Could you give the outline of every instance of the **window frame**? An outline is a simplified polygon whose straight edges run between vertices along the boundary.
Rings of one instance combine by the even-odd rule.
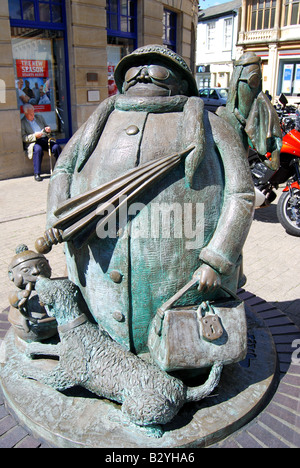
[[[215,48],[216,40],[216,35],[215,37],[216,29],[216,21],[211,21],[207,23],[206,31],[206,35],[207,51],[210,52],[214,52],[216,47]],[[214,32],[213,36],[211,36],[211,30],[215,31]]]
[[[248,31],[254,31],[259,30],[270,29],[274,28],[275,16],[276,5],[276,1],[280,0],[252,0],[249,11]]]
[[[164,8],[163,15],[163,44],[175,52],[177,51],[177,14],[176,12],[166,8]],[[172,39],[172,32],[173,34],[174,39]],[[168,22],[167,20],[168,17]]]
[[[117,3],[117,8],[115,12],[111,5],[114,0],[106,0],[106,18],[107,24],[106,28],[107,32],[107,36],[127,38],[134,40],[134,46],[136,49],[137,39],[137,0],[127,0],[127,15],[122,14],[121,1],[123,0],[115,0]],[[122,30],[121,26],[123,18],[127,18],[127,27],[127,31]],[[112,27],[112,18],[116,16],[117,22],[117,27],[116,29]],[[133,32],[128,31],[129,27],[128,26],[131,19],[133,22]],[[130,2],[133,6],[133,10],[132,14],[128,14],[129,6]]]
[[[65,0],[30,0],[34,5],[35,20],[28,20],[21,18],[14,18],[10,16],[10,23],[12,27],[22,27],[38,29],[47,29],[66,30],[66,17]],[[62,20],[61,22],[45,21],[40,21],[39,3],[44,4],[49,4],[50,8],[50,18],[51,20],[53,15],[52,10],[52,6],[60,5],[61,9]],[[23,16],[23,3],[27,0],[14,0],[19,1],[21,16]],[[11,2],[8,0],[8,4]]]
[[[229,49],[230,51],[232,47],[233,33],[233,22],[234,24],[233,17],[231,16],[227,18],[224,18],[223,35],[224,42],[224,46],[223,50],[228,51]],[[229,35],[227,31],[226,33],[227,26],[226,23],[229,21],[231,21],[230,29],[230,33]],[[229,44],[226,43],[229,42]]]
[[[281,27],[286,27],[300,24],[300,0],[286,0],[283,2],[282,11],[283,11],[281,23]],[[293,15],[293,8],[296,4],[297,6],[297,22],[291,22]]]
[[[300,57],[296,58],[284,59],[279,57],[279,68],[277,86],[277,95],[279,95],[283,92],[286,96],[291,97],[295,97],[299,96],[300,93],[298,93],[294,91],[296,80],[296,72],[299,76],[300,70]],[[285,65],[292,65],[293,69],[291,79],[291,92],[289,93],[286,91],[282,91],[283,85],[283,81],[284,75]],[[300,76],[297,80],[298,81],[299,91],[300,89]]]

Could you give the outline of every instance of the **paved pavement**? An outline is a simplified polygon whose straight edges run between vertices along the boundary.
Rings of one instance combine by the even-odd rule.
[[[300,339],[300,275],[298,270],[300,263],[300,238],[288,235],[276,218],[276,201],[269,207],[256,211],[253,223],[244,248],[244,270],[248,280],[241,295],[249,306],[262,317],[273,335],[277,349],[281,375],[281,381],[277,391],[269,406],[260,416],[247,426],[216,446],[221,447],[300,447],[300,365],[291,363],[294,339]],[[7,268],[16,247],[19,243],[25,243],[32,250],[36,238],[42,235],[45,227],[47,191],[49,176],[45,176],[43,182],[37,183],[30,177],[0,181],[0,279],[2,286],[0,290],[0,344],[9,325],[7,321],[8,291],[15,289],[7,276]],[[0,447],[44,447],[45,445],[22,428],[6,408],[0,390]],[[65,275],[65,264],[62,244],[54,247],[51,253],[47,255],[52,269],[52,277]]]

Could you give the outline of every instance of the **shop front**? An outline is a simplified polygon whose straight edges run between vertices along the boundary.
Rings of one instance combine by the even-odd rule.
[[[32,104],[36,113],[41,113],[47,123],[51,127],[53,135],[58,142],[65,143],[69,138],[72,132],[70,111],[69,72],[67,46],[65,5],[63,0],[48,1],[30,0],[9,0],[9,6],[13,63],[17,98],[17,105],[20,112],[20,119],[24,114],[24,105],[28,103]]]
[[[77,129],[81,126],[104,99],[118,92],[113,77],[115,68],[120,59],[142,45],[151,44],[163,44],[182,55],[186,62],[190,64],[194,63],[195,38],[193,33],[197,23],[198,4],[196,0],[111,0],[0,0],[0,113],[3,124],[0,128],[0,179],[33,174],[32,162],[28,159],[23,147],[21,131],[21,120],[24,116],[24,105],[28,103],[33,106],[36,114],[41,114],[52,131],[53,136],[61,146],[64,146]],[[49,173],[49,162],[44,156],[43,170]]]

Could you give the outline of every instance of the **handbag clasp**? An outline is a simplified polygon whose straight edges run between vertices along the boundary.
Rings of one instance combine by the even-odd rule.
[[[222,336],[224,331],[218,315],[214,313],[213,309],[207,300],[201,304],[198,310],[198,318],[201,325],[203,338],[209,341],[213,341],[218,339]],[[204,311],[204,317],[202,314]]]

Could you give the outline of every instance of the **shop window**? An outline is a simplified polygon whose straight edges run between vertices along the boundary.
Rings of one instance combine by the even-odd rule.
[[[137,36],[137,4],[136,0],[107,0],[106,4],[107,20],[107,52],[108,74],[108,92],[109,96],[116,94],[118,91],[114,79],[114,71],[116,66],[121,59],[122,58],[130,53],[136,48]]]
[[[300,4],[299,0],[284,0],[283,12],[282,19],[282,26],[287,26],[300,24]]]
[[[271,29],[274,27],[275,15],[276,4],[276,0],[252,0],[250,7],[250,19],[249,30],[254,30]]]
[[[23,118],[25,103],[33,104],[36,113],[42,113],[45,120],[52,130],[53,136],[60,142],[66,142],[71,134],[69,99],[69,79],[66,53],[67,49],[65,34],[65,26],[63,22],[63,0],[9,0],[12,44],[17,100],[21,118]]]
[[[300,96],[300,61],[286,60],[280,60],[279,65],[279,69],[277,94],[279,95],[283,93],[288,96]]]
[[[176,52],[177,29],[177,15],[175,12],[165,9],[164,8],[163,19],[163,44],[165,45],[172,50]]]

